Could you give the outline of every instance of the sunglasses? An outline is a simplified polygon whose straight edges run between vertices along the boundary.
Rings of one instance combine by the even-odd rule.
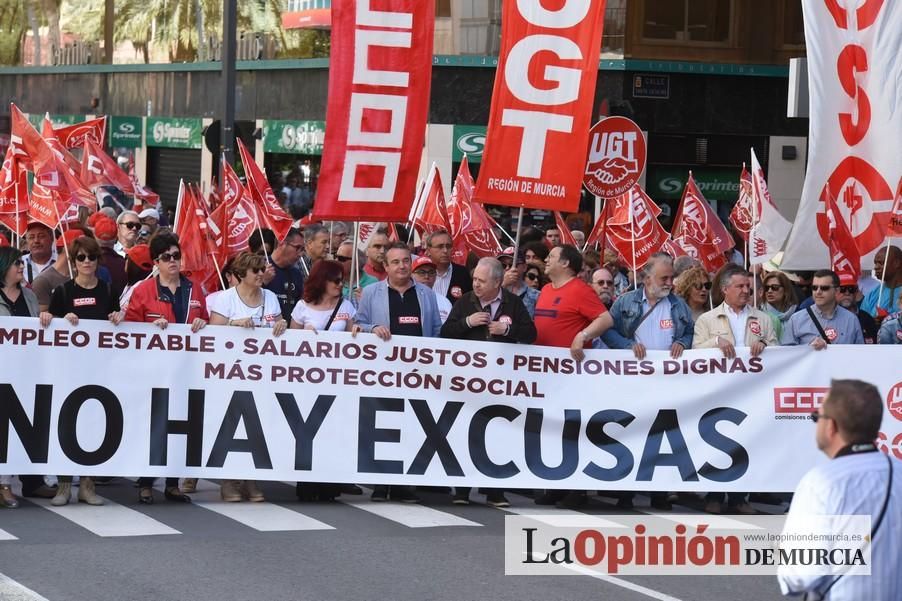
[[[810,287],[812,291],[821,291],[825,292],[829,291],[835,287],[831,285],[814,285]]]
[[[695,284],[693,285],[694,289],[699,290],[699,291],[703,289],[705,290],[709,290],[713,287],[711,282],[705,282],[703,283]]]
[[[342,285],[343,283],[343,278],[339,277],[327,281],[338,285]]]
[[[176,261],[180,261],[182,257],[181,253],[178,251],[173,252],[168,252],[162,253],[158,256],[157,260],[164,262]]]
[[[812,421],[816,423],[819,419],[833,419],[833,418],[824,414],[820,413],[816,411],[811,413],[811,417]]]
[[[21,259],[17,259],[14,261],[14,265],[18,268],[24,267],[25,264],[23,260]]]
[[[80,253],[75,256],[76,262],[87,262],[85,261],[93,262],[98,260],[98,255],[90,254],[84,254]]]
[[[601,286],[610,286],[614,284],[613,280],[598,280],[593,282],[593,284]]]
[[[764,287],[766,291],[775,292],[783,289],[783,286],[778,284],[773,284],[775,285],[768,285],[764,286]]]
[[[853,294],[857,293],[858,289],[858,287],[854,285],[850,286],[840,286],[838,289],[841,293],[846,294]]]
[[[347,262],[352,260],[352,257],[338,256],[336,256],[335,259],[340,262]]]
[[[260,274],[265,272],[266,268],[264,267],[253,267],[249,270],[256,274]]]
[[[529,280],[537,280],[539,276],[535,273],[527,273],[526,275],[525,273],[525,278]]]
[[[120,225],[132,230],[137,230],[141,228],[142,224],[139,222],[123,222],[118,225]]]

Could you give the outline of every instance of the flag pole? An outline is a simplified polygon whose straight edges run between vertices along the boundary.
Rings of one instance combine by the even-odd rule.
[[[884,262],[882,272],[880,279],[880,284],[874,310],[876,315],[879,315],[880,304],[884,287],[884,283],[889,255],[889,249],[893,239],[892,235],[887,237],[886,249],[884,252]],[[893,304],[892,298],[889,299],[890,312],[892,312]],[[892,290],[889,295],[892,296]]]
[[[359,287],[360,280],[359,255],[358,245],[359,243],[359,232],[360,222],[355,220],[354,225],[354,237],[353,250],[351,259],[352,261],[351,272],[349,280],[349,293],[353,295]]]
[[[522,204],[519,208],[517,222],[516,237],[514,242],[514,246],[513,255],[514,265],[516,265],[516,258],[518,254],[520,244],[520,240],[522,228],[522,221],[524,213],[524,207]]]
[[[14,222],[15,226],[13,229],[13,233],[15,237],[15,246],[16,250],[20,250],[21,246],[21,237],[18,231],[19,227],[19,217],[20,205],[18,179],[18,173],[13,174],[11,169],[9,174],[14,176],[15,180],[14,186],[15,188],[15,194],[16,210]]]
[[[630,192],[627,191],[626,195],[629,206],[629,215],[631,231],[632,260],[633,274],[633,290],[636,290],[638,286],[638,275],[637,271],[636,254],[635,224],[634,219],[632,198]]]
[[[215,252],[212,253],[208,252],[209,255],[213,262],[223,290],[227,289],[226,283],[221,269],[218,263]],[[210,241],[209,233],[207,233],[205,244],[205,248],[208,248],[208,244]],[[206,223],[207,217],[207,210],[205,206],[203,210],[204,214],[203,217]],[[204,232],[209,232],[209,225],[205,225]],[[196,199],[206,202],[200,197],[196,195]],[[199,193],[201,189],[197,188],[197,192]]]
[[[752,173],[752,180],[753,184],[752,191],[752,197],[751,201],[752,209],[752,228],[749,235],[751,238],[751,233],[757,224],[758,217],[757,214],[757,200],[755,196],[755,189],[756,175],[758,174]],[[757,278],[753,273],[752,278],[753,306],[756,310],[758,308],[757,289]],[[750,152],[754,158],[754,149],[750,147]],[[751,268],[751,264],[750,260],[746,260],[749,265],[749,271]],[[754,170],[755,159],[752,166]]]
[[[71,258],[67,244],[63,244],[64,252],[66,256],[67,260],[67,264],[70,280],[74,280],[74,274],[73,274]],[[57,226],[59,227],[61,224],[61,218],[59,214],[58,208],[55,201],[51,196],[51,201],[54,207],[54,211],[57,218]]]

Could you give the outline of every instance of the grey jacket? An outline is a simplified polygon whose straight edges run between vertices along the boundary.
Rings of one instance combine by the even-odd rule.
[[[366,332],[371,332],[377,326],[390,327],[390,314],[388,296],[388,281],[384,280],[365,287],[360,300],[355,321]],[[415,287],[420,308],[423,337],[439,337],[442,324],[433,290],[416,282]]]
[[[31,316],[34,317],[39,317],[39,306],[37,298],[33,291],[25,287],[21,287],[22,294],[23,294]],[[11,316],[11,307],[6,304],[2,297],[0,297],[0,316]]]

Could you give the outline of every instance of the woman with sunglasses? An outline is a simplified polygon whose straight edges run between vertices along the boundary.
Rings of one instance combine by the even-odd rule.
[[[690,308],[693,320],[697,320],[701,315],[710,309],[710,293],[712,285],[709,275],[701,266],[691,268],[680,274],[674,281],[674,292],[684,299]]]
[[[547,282],[547,281],[544,275],[544,268],[536,263],[529,263],[524,274],[524,281],[528,287],[540,290]]]
[[[39,309],[38,301],[34,293],[29,289],[21,285],[24,279],[25,264],[21,257],[21,252],[11,247],[0,247],[0,295],[0,316],[27,317],[37,317]],[[12,492],[10,476],[0,474],[0,507],[15,508],[19,507],[19,502]],[[24,488],[27,479],[32,479],[35,487],[44,484],[41,476],[21,476]]]
[[[123,319],[118,297],[113,295],[109,284],[98,279],[97,272],[101,251],[99,244],[92,238],[82,236],[73,240],[69,245],[68,250],[74,278],[65,282],[54,289],[51,295],[48,311],[40,313],[41,326],[47,328],[55,317],[61,317],[73,326],[77,326],[80,319],[95,320],[107,320],[114,325],[118,325]],[[103,505],[103,500],[96,495],[93,478],[81,476],[77,496],[78,502],[96,506]],[[52,506],[65,506],[71,501],[72,475],[59,475],[56,494],[51,501]]]
[[[162,330],[171,323],[190,324],[192,332],[196,333],[207,325],[208,315],[202,294],[187,278],[181,275],[181,254],[178,237],[170,232],[159,232],[149,241],[150,259],[159,272],[156,276],[143,281],[134,288],[126,310],[125,321],[152,323]],[[163,496],[170,501],[188,503],[191,499],[180,490],[178,478],[167,477]],[[141,477],[138,481],[140,504],[153,504],[153,477]]]
[[[249,252],[242,252],[232,261],[229,271],[237,281],[237,285],[226,290],[216,297],[211,308],[210,325],[225,325],[250,329],[257,328],[270,328],[274,336],[281,336],[287,328],[287,323],[282,317],[282,312],[278,297],[270,290],[263,288],[263,281],[267,263],[265,257]],[[229,480],[222,480],[220,493],[223,501],[230,502],[239,502],[246,499],[252,502],[262,502],[266,499],[254,480]],[[194,482],[189,482],[189,488],[193,488]]]
[[[328,260],[322,260],[314,264],[305,282],[303,299],[297,303],[291,314],[291,328],[311,330],[315,332],[322,330],[334,332],[352,332],[355,328],[356,310],[351,302],[342,295],[343,269],[340,262]],[[332,501],[343,492],[360,495],[362,491],[357,485],[310,482],[297,482],[296,487],[296,495],[300,501]]]
[[[764,302],[762,309],[773,317],[777,338],[780,339],[785,325],[796,311],[798,306],[794,287],[786,274],[779,271],[774,271],[766,274],[763,279],[762,286],[764,290]]]

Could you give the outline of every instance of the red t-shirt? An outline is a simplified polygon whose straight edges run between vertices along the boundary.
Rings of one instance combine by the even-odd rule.
[[[543,287],[537,301],[534,320],[538,335],[535,344],[539,345],[569,348],[576,335],[607,310],[591,287],[579,278],[574,278],[558,289],[549,283]],[[591,344],[591,340],[585,340],[586,347]]]

